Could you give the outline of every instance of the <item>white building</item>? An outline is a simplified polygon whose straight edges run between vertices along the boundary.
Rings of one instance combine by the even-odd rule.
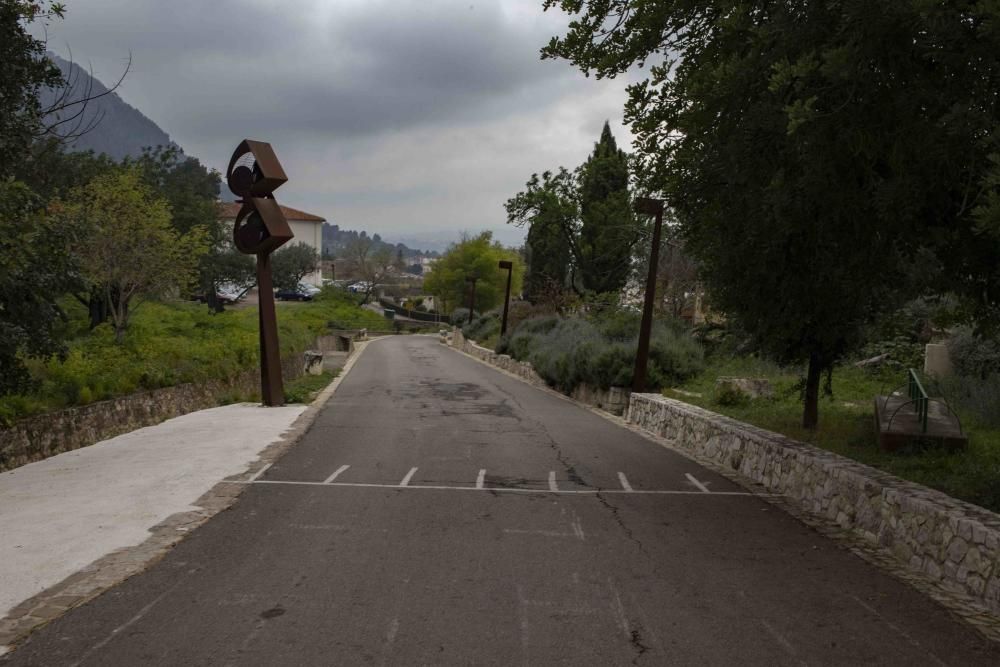
[[[289,225],[294,236],[286,245],[300,243],[311,247],[319,257],[322,251],[322,224],[326,221],[322,217],[282,205],[280,207]],[[241,208],[241,204],[234,203],[222,203],[220,221],[227,225],[230,230]],[[302,278],[304,282],[317,286],[322,286],[322,277],[320,263],[317,262],[317,271]]]

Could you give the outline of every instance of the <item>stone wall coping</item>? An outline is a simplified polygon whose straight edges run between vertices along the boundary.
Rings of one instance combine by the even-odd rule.
[[[688,403],[656,394],[632,394],[629,409],[631,413],[633,403],[658,403],[670,408],[707,421],[724,432],[742,435],[752,435],[757,442],[783,458],[811,459],[818,464],[837,468],[832,474],[841,482],[849,481],[870,496],[881,494],[894,501],[913,503],[937,512],[964,515],[964,519],[974,521],[985,527],[1000,531],[1000,515],[981,507],[917,483],[908,481],[872,467],[823,449]]]

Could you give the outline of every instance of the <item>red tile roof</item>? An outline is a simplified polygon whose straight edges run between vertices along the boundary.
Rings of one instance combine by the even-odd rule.
[[[287,220],[314,222],[326,222],[325,218],[283,205],[279,205],[281,210]],[[221,202],[220,219],[235,219],[240,211],[241,204],[233,202]]]

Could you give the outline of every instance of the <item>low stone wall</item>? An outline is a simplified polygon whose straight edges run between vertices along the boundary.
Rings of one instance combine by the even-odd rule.
[[[752,426],[679,401],[652,394],[634,394],[629,402],[627,421],[671,441],[678,448],[713,461],[799,504],[806,512],[832,521],[898,561],[903,567],[921,573],[954,592],[983,605],[1000,615],[1000,515],[812,446]]]
[[[197,384],[190,383],[122,396],[117,398],[19,420],[9,428],[0,430],[0,471],[11,469],[58,454],[88,446],[94,443],[194,411],[217,406],[220,400],[232,395],[252,395],[260,391],[260,370],[255,368],[228,379]],[[288,380],[300,377],[304,369],[302,356],[297,354],[283,359],[282,368],[283,377]]]
[[[491,365],[498,367],[536,386],[547,387],[545,380],[537,373],[529,362],[518,361],[507,355],[501,354],[477,345],[472,341],[465,339],[460,330],[455,329],[450,337],[452,346]],[[628,404],[629,390],[615,386],[607,390],[581,384],[572,392],[571,397],[580,402],[599,408],[616,415],[623,415]]]

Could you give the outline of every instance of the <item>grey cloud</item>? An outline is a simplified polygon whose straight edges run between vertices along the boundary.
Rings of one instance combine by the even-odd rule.
[[[538,50],[566,19],[558,13],[541,14],[541,0],[294,0],[78,0],[70,2],[67,21],[50,26],[51,48],[64,54],[68,42],[78,62],[93,62],[98,76],[106,81],[118,73],[130,50],[135,64],[121,91],[124,98],[154,120],[192,155],[217,168],[223,167],[236,140],[248,136],[273,142],[292,180],[281,191],[283,202],[321,214],[339,224],[390,234],[411,230],[504,228],[503,200],[520,189],[533,171],[579,164],[592,147],[604,118],[621,121],[621,82],[586,80],[566,62],[539,61]],[[621,144],[629,140],[618,130]]]

